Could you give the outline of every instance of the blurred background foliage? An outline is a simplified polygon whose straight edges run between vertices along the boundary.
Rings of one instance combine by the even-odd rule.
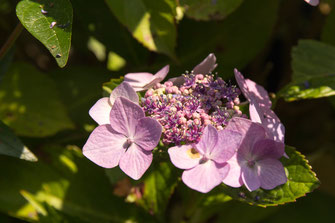
[[[0,74],[0,153],[8,156],[0,155],[0,222],[212,222],[333,222],[335,218],[335,149],[335,0],[323,0],[318,7],[312,7],[300,0],[104,0],[91,1],[87,0],[0,0],[0,7]],[[232,78],[234,67],[241,69],[245,76],[264,86],[270,92],[276,93],[276,111],[286,127],[286,143],[294,146],[306,156],[321,182],[320,188],[293,203],[276,207],[260,208],[233,200],[227,195],[214,191],[205,196],[189,189],[181,183],[175,181],[181,173],[168,162],[153,163],[148,172],[140,181],[132,181],[117,168],[106,171],[92,163],[81,154],[81,149],[89,134],[96,125],[88,114],[88,110],[102,95],[102,84],[130,72],[146,71],[154,73],[166,64],[170,64],[169,77],[178,76],[186,70],[190,70],[211,52],[215,53],[219,65],[216,70],[218,74],[226,79]],[[154,154],[162,160],[168,160],[165,154]]]

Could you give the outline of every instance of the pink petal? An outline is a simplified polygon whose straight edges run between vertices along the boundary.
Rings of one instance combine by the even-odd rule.
[[[125,136],[116,132],[112,129],[110,125],[100,125],[92,132],[83,148],[83,154],[89,159],[96,164],[105,168],[112,168],[118,165],[121,157],[125,152],[123,145],[126,140]]]
[[[306,0],[304,1],[313,6],[317,6],[319,4],[319,0]]]
[[[252,152],[253,158],[254,156],[256,160],[271,158],[274,159],[278,159],[282,157],[284,153],[285,145],[284,143],[273,141],[275,140],[269,139],[263,139],[256,142],[253,147]]]
[[[216,129],[211,125],[207,125],[203,131],[201,138],[198,144],[196,144],[196,147],[198,151],[202,154],[206,154],[209,155],[212,151],[217,143],[218,139],[218,133]]]
[[[118,97],[115,101],[112,107],[112,109],[110,113],[110,122],[113,129],[122,134],[133,139],[134,138],[136,125],[138,124],[139,119],[143,118],[145,116],[143,111],[141,107],[128,99],[122,97]]]
[[[160,82],[165,79],[165,78],[169,71],[169,65],[167,65],[164,67],[155,74],[152,80],[153,81],[151,81],[144,86],[144,89],[148,89],[154,86],[155,84]]]
[[[267,131],[267,135],[272,139],[276,141],[283,142],[284,142],[285,129],[283,124],[281,122],[276,114],[270,109],[266,108],[262,108],[257,104],[250,103],[249,107],[250,117],[253,122],[261,123]]]
[[[89,114],[92,118],[95,121],[100,125],[109,124],[110,122],[110,117],[111,107],[108,96],[100,99],[91,107],[91,109],[89,110]]]
[[[284,168],[282,164],[279,160],[273,159],[263,159],[265,160],[261,160],[257,161],[257,165],[259,166],[259,176],[261,184],[261,187],[268,190],[272,189],[279,185],[286,183],[287,179]]]
[[[148,89],[152,87],[157,83],[161,82],[166,76],[169,71],[169,65],[167,65],[160,70],[154,75],[153,75],[149,73],[129,73],[125,75],[125,77],[124,81],[129,83],[135,90],[136,91],[142,91]]]
[[[168,151],[170,158],[171,162],[178,168],[183,169],[189,169],[194,167],[199,164],[199,162],[202,157],[202,156],[199,152],[198,154],[196,149],[194,149],[192,145],[184,145],[180,146],[177,146],[169,148]]]
[[[134,143],[128,148],[128,149],[125,154],[121,157],[119,165],[122,171],[135,180],[137,180],[141,178],[143,174],[144,174],[151,164],[153,157],[151,151],[142,150],[141,148]]]
[[[162,127],[158,121],[152,118],[148,117],[144,117],[139,120],[137,125],[136,128],[134,138],[134,142],[142,148],[142,149],[147,150],[152,150],[158,145],[161,135],[162,131]]]
[[[116,99],[117,98],[122,96],[123,97],[128,99],[133,102],[138,104],[139,98],[137,94],[133,88],[126,82],[123,82],[115,88],[112,92],[110,96],[110,101],[112,105]]]
[[[182,175],[182,179],[185,184],[189,187],[200,192],[205,193],[206,193],[213,189],[213,188],[221,183],[223,179],[227,174],[229,170],[229,166],[225,164],[226,165],[218,165],[214,162],[210,160],[208,160],[208,161],[202,164],[198,165],[191,169],[187,170],[184,171]]]
[[[262,107],[271,108],[272,104],[272,103],[269,97],[268,93],[263,87],[248,79],[245,80],[246,84],[246,85],[249,91],[250,96],[249,100],[251,101],[253,100],[257,100],[257,103],[261,105]]]
[[[285,128],[275,113],[271,110],[265,110],[264,113],[265,118],[264,119],[262,123],[265,128],[266,128],[268,133],[269,133],[269,137],[276,141],[280,142],[284,142],[285,134]]]
[[[246,158],[247,156],[248,158],[250,153],[251,155],[251,151],[255,142],[262,139],[266,138],[266,132],[263,126],[257,123],[253,123],[251,120],[243,118],[237,117],[233,117],[229,122],[226,128],[228,130],[230,130],[238,132],[242,134],[242,142],[239,149],[238,153],[242,156]]]
[[[204,74],[204,75],[209,73],[213,71],[217,66],[216,62],[216,58],[214,54],[212,53],[211,53],[199,64],[195,67],[193,69],[194,74]]]
[[[223,183],[229,186],[237,188],[237,187],[241,187],[243,185],[243,181],[241,175],[241,168],[238,162],[235,154],[231,159],[227,161],[227,162],[230,167],[230,169],[226,177],[223,179]]]
[[[264,122],[264,116],[263,111],[257,103],[251,102],[249,104],[249,111],[250,119],[254,122],[260,123]]]
[[[145,72],[139,72],[137,73],[129,73],[124,76],[124,81],[129,83],[132,87],[143,87],[148,83],[153,80],[153,74]]]
[[[251,168],[245,163],[246,164],[241,167],[242,175],[242,179],[245,186],[246,186],[249,191],[253,191],[259,188],[261,184],[260,181],[259,177],[257,173],[257,168],[256,164],[255,166]]]
[[[223,163],[230,159],[236,152],[239,147],[241,143],[242,136],[239,132],[228,130],[224,130],[218,131],[218,142],[214,148],[211,154],[211,159],[218,163]]]
[[[245,79],[243,75],[235,68],[234,71],[235,78],[237,83],[239,87],[239,88],[245,97],[249,100],[250,96],[249,94],[249,90]]]

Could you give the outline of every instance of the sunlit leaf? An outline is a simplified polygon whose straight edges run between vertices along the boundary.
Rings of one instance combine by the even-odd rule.
[[[123,76],[119,77],[121,78],[113,78],[108,82],[104,83],[103,86],[104,94],[106,95],[110,95],[113,89],[117,87],[123,80]]]
[[[19,19],[25,28],[47,48],[56,60],[59,66],[63,68],[66,64],[68,59],[71,44],[72,24],[73,10],[69,0],[24,0],[19,2],[16,9],[16,13]]]
[[[151,171],[145,178],[143,182],[144,186],[143,199],[142,197],[141,203],[146,209],[153,213],[157,214],[157,218],[164,219],[165,210],[168,204],[169,199],[173,192],[177,184],[177,177],[175,167],[171,163],[163,162],[161,163],[156,163],[152,164]]]
[[[22,159],[29,161],[37,161],[37,157],[25,146],[23,144],[5,124],[0,121],[0,154],[16,157]]]
[[[180,4],[185,7],[187,16],[193,18],[197,20],[217,20],[225,18],[227,16],[240,6],[243,1],[244,0],[180,0]]]
[[[335,95],[335,47],[313,40],[300,40],[297,47],[293,48],[292,55],[292,70],[293,68],[292,81],[290,84],[280,91],[279,95],[288,101],[291,101],[303,99],[325,97]]]
[[[66,148],[62,148],[58,146],[46,146],[41,152],[43,155],[37,163],[26,162],[19,160],[16,162],[0,157],[0,168],[7,170],[0,173],[0,210],[4,212],[20,218],[36,219],[36,207],[33,206],[23,198],[20,192],[25,191],[25,195],[30,194],[36,202],[47,204],[56,210],[68,215],[90,222],[124,222],[128,221],[151,222],[150,218],[142,209],[130,204],[125,203],[122,198],[115,197],[113,194],[113,189],[108,181],[103,169],[84,158],[79,148],[72,146]]]
[[[285,168],[288,177],[288,181],[283,185],[278,186],[274,189],[270,190],[259,189],[250,193],[245,187],[237,188],[233,188],[223,185],[222,186],[224,192],[234,198],[247,203],[255,205],[264,207],[269,206],[277,206],[277,205],[296,201],[297,198],[304,196],[318,187],[320,183],[304,156],[292,147],[286,146],[286,152],[290,159],[282,158],[281,161]]]
[[[123,25],[127,27],[134,37],[146,47],[150,50],[159,52],[174,57],[174,50],[176,43],[176,28],[174,23],[175,9],[175,1],[171,0],[154,1],[150,0],[106,0],[106,2],[113,13]]]
[[[0,84],[0,118],[6,124],[13,129],[16,134],[24,136],[39,137],[50,136],[62,130],[73,128],[73,124],[66,113],[65,107],[61,102],[54,82],[45,74],[40,72],[32,66],[24,63],[14,63],[11,67]]]

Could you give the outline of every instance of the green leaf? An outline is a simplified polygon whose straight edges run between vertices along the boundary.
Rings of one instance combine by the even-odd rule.
[[[282,97],[287,101],[291,101],[303,99],[326,97],[335,95],[335,47],[313,40],[300,40],[297,47],[293,48],[292,55],[292,70],[293,68],[292,82],[278,93]]]
[[[171,0],[151,1],[153,0],[105,0],[111,10],[120,22],[125,26],[126,26],[133,36],[137,40],[150,50],[166,54],[171,57],[175,56],[174,50],[176,43],[176,28],[174,23],[175,9],[175,1]]]
[[[224,79],[233,75],[233,69],[238,68],[240,69],[247,65],[265,46],[272,34],[272,31],[277,19],[277,13],[280,0],[267,1],[269,0],[251,0],[242,2],[241,6],[225,19],[221,21],[199,22],[193,20],[183,19],[178,26],[178,54],[184,69],[191,69],[206,57],[209,53],[214,52],[217,58],[219,66],[215,69],[220,75],[224,75]],[[206,32],[200,32],[200,30],[206,30]]]
[[[71,4],[69,0],[22,0],[17,5],[16,12],[17,16],[25,28],[47,48],[56,60],[59,66],[63,68],[66,64],[68,59],[71,44],[72,24],[73,12]],[[52,27],[52,22],[56,22],[56,26]],[[46,13],[41,12],[42,8]]]
[[[103,88],[104,92],[102,92],[106,95],[110,95],[111,94],[113,89],[117,87],[123,80],[124,79],[122,75],[120,78],[112,78],[110,81],[103,84]]]
[[[64,106],[59,99],[55,84],[52,79],[37,70],[33,66],[23,63],[14,63],[0,84],[0,119],[14,130],[16,134],[24,136],[35,137],[41,137],[53,135],[62,130],[73,128],[73,124],[67,114]]]
[[[274,189],[270,190],[259,189],[250,193],[244,186],[240,188],[232,188],[222,184],[222,188],[225,193],[233,198],[250,204],[259,206],[263,207],[272,206],[277,206],[277,205],[296,201],[296,199],[303,196],[307,193],[311,192],[318,187],[320,183],[304,156],[292,147],[286,146],[286,152],[290,159],[282,158],[281,161],[285,168],[286,173],[288,177],[288,181],[283,185],[278,186]]]
[[[62,213],[47,203],[43,202],[43,203],[39,201],[37,197],[30,193],[24,190],[23,189],[20,193],[34,208],[36,211],[38,215],[38,222],[43,223],[60,223],[58,222],[67,223],[81,223],[85,222],[87,223],[87,221],[80,220],[77,218],[72,217],[68,215],[66,215]]]
[[[13,162],[9,159],[0,158],[0,168],[7,170],[0,173],[0,212],[10,213],[13,216],[33,220],[37,220],[36,205],[33,205],[21,196],[22,191],[28,192],[35,201],[35,203],[45,203],[58,211],[85,221],[102,223],[107,222],[131,222],[135,221],[140,222],[152,222],[151,217],[140,208],[132,204],[125,203],[123,199],[113,195],[113,190],[104,172],[104,169],[96,165],[84,157],[78,147],[70,146],[63,148],[59,146],[46,146],[40,150],[42,155],[37,163],[24,162],[20,160]]]
[[[240,6],[243,1],[244,0],[180,0],[180,4],[185,7],[187,16],[193,18],[197,20],[217,20],[225,18],[227,16]]]
[[[177,184],[177,178],[175,168],[170,162],[163,162],[159,163],[153,163],[153,166],[151,168],[152,171],[146,176],[143,182],[144,184],[144,189],[143,198],[140,202],[146,209],[153,213],[157,214],[157,217],[162,220],[165,216],[164,217],[165,210],[168,204],[170,196],[171,196]]]
[[[29,161],[33,161],[33,162],[37,161],[37,157],[26,147],[23,144],[5,124],[0,121],[0,154],[2,154],[15,157]]]

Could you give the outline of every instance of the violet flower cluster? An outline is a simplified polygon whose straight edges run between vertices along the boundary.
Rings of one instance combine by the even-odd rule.
[[[221,183],[234,187],[240,187],[244,185],[250,192],[260,188],[270,190],[282,184],[286,183],[287,179],[284,168],[279,159],[283,156],[287,156],[284,151],[284,126],[271,108],[272,104],[266,90],[249,79],[245,79],[241,73],[235,69],[235,76],[238,87],[212,73],[217,66],[215,54],[210,54],[205,60],[188,72],[179,77],[161,83],[169,71],[169,65],[163,68],[155,74],[145,73],[131,73],[125,75],[124,82],[114,89],[110,97],[101,98],[91,109],[89,114],[99,125],[91,134],[83,148],[83,154],[96,164],[106,168],[112,168],[119,165],[122,171],[135,180],[141,178],[151,164],[153,159],[152,151],[158,144],[160,140],[167,149],[171,162],[178,168],[183,169],[182,180],[187,186],[205,194]],[[249,114],[242,114],[239,105],[249,103]],[[144,96],[140,100],[136,92],[145,91]],[[248,100],[240,103],[241,94]]]

